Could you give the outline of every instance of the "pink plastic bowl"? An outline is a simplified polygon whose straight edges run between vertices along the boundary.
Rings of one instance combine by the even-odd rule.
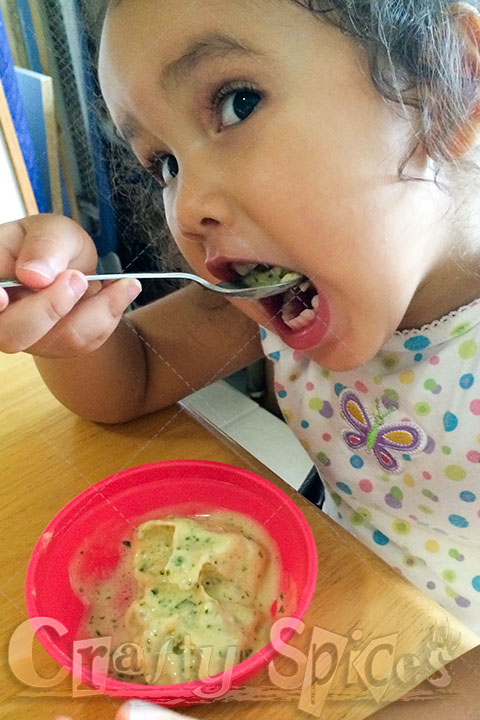
[[[264,526],[278,548],[282,569],[280,587],[289,606],[288,617],[301,619],[310,604],[316,584],[317,568],[316,546],[310,529],[301,511],[285,494],[268,481],[250,472],[228,465],[214,462],[190,460],[179,460],[150,464],[126,470],[110,477],[84,491],[65,506],[48,525],[37,542],[28,567],[26,579],[26,603],[29,618],[49,618],[57,622],[57,629],[38,623],[37,637],[53,659],[79,678],[72,661],[74,640],[85,609],[72,589],[69,576],[69,565],[80,545],[91,542],[88,555],[94,553],[95,561],[90,569],[94,577],[107,575],[118,563],[122,539],[138,518],[158,510],[161,516],[167,509],[179,513],[184,507],[188,513],[209,510],[231,510],[249,516]],[[273,636],[271,643],[232,669],[226,683],[224,673],[203,680],[173,685],[144,685],[118,681],[84,668],[80,671],[83,681],[110,696],[150,700],[165,705],[187,705],[214,699],[243,684],[269,662],[283,642],[288,642],[294,631],[296,621],[291,621],[290,626]],[[62,624],[66,628],[61,636],[58,631]]]

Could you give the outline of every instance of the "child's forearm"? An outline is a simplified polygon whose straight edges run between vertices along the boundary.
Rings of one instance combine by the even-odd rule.
[[[262,353],[257,326],[227,301],[212,298],[204,291],[193,286],[188,286],[125,316],[109,339],[97,350],[74,359],[55,360],[36,358],[37,365],[44,380],[54,395],[67,407],[79,415],[100,422],[115,423],[124,422],[168,406],[208,383],[226,376],[258,359]]]
[[[70,359],[48,359],[36,357],[35,361],[39,371],[50,390],[61,403],[78,415],[100,422],[113,423],[128,421],[144,413],[144,404],[147,380],[147,368],[142,343],[123,320],[108,340],[97,351]]]

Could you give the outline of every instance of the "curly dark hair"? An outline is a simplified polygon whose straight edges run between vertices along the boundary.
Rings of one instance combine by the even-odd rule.
[[[465,4],[442,0],[293,0],[356,41],[366,52],[373,83],[383,97],[415,112],[418,128],[410,151],[400,169],[401,173],[419,142],[423,142],[430,156],[439,166],[455,159],[451,150],[451,139],[456,130],[469,123],[472,112],[479,100],[478,70],[468,46],[468,33],[460,32],[458,15],[468,11]],[[480,9],[480,0],[472,0],[469,4],[473,11]]]

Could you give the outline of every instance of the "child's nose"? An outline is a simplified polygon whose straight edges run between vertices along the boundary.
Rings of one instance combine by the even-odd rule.
[[[231,195],[227,188],[227,180],[223,173],[213,166],[204,164],[201,170],[191,169],[181,169],[177,178],[177,185],[174,192],[173,219],[180,233],[187,237],[203,237],[214,228],[220,225],[229,227],[233,221],[233,203]]]

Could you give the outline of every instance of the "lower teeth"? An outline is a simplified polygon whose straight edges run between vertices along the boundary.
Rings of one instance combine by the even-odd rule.
[[[312,308],[305,308],[300,314],[295,316],[291,316],[292,310],[287,303],[282,309],[282,319],[287,326],[294,330],[299,330],[307,327],[312,323],[315,318],[315,311],[318,307],[319,303],[319,298],[316,294],[311,301]]]

